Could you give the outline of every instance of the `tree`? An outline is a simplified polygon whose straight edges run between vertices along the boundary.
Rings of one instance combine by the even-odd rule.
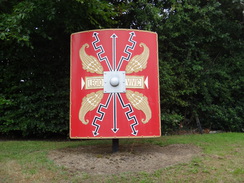
[[[37,135],[41,136],[56,133],[67,134],[69,117],[69,52],[70,34],[74,32],[90,29],[109,27],[115,23],[113,17],[117,15],[113,11],[113,6],[103,1],[90,1],[86,0],[80,1],[71,1],[59,0],[53,1],[39,0],[25,1],[1,1],[1,13],[0,17],[1,27],[0,33],[1,43],[1,66],[0,81],[1,85],[0,90],[0,100],[1,104],[0,109],[0,133],[18,134],[26,136]]]
[[[200,118],[202,124],[204,128],[220,129],[230,131],[241,131],[243,128],[243,119],[240,114],[243,109],[243,97],[241,97],[243,81],[240,77],[243,72],[241,65],[244,57],[243,52],[243,27],[242,12],[239,6],[241,4],[234,1],[208,1],[171,1],[167,10],[168,17],[163,20],[162,27],[157,31],[163,35],[160,41],[162,65],[161,78],[163,83],[161,83],[162,91],[162,115],[171,129],[174,127],[172,121],[182,122],[186,125],[193,125],[196,118]],[[172,120],[173,116],[177,120]]]
[[[70,34],[79,31],[101,28],[128,28],[150,30],[158,33],[161,92],[161,105],[163,133],[169,132],[177,129],[180,123],[189,127],[196,127],[196,121],[200,121],[203,128],[220,129],[230,131],[242,131],[244,127],[242,114],[244,109],[243,92],[243,62],[244,58],[243,25],[244,18],[243,13],[243,3],[239,0],[206,1],[202,0],[113,0],[72,0],[68,1],[62,0],[49,1],[45,0],[24,0],[20,1],[14,0],[9,1],[1,0],[0,5],[0,39],[1,43],[0,62],[0,118],[0,134],[18,134],[26,136],[40,136],[54,134],[67,134],[69,113],[69,52]]]
[[[243,59],[243,4],[239,1],[210,1],[196,0],[192,1],[184,0],[180,1],[172,0],[156,1],[158,0],[138,0],[136,1],[119,1],[120,7],[127,7],[121,14],[118,21],[121,27],[127,27],[150,30],[158,33],[159,37],[160,78],[161,82],[161,105],[163,129],[164,132],[174,130],[178,128],[180,123],[186,125],[196,127],[196,121],[200,121],[204,128],[220,129],[230,131],[241,131],[243,128],[243,119],[240,114],[243,109],[243,97],[241,97],[243,89],[243,80],[241,76]]]

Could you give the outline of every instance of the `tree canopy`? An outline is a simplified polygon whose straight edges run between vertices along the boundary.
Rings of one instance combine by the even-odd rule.
[[[0,0],[0,70],[0,134],[12,134],[24,136],[46,136],[56,134],[67,134],[69,125],[69,78],[70,34],[79,31],[104,28],[123,28],[140,29],[158,32],[160,71],[162,134],[178,129],[179,125],[196,128],[196,121],[200,121],[202,128],[230,131],[244,131],[243,111],[244,107],[243,94],[243,76],[244,44],[243,40],[244,10],[244,3],[240,0],[214,0],[210,1],[200,0],[89,0],[56,0],[52,1],[44,0]]]

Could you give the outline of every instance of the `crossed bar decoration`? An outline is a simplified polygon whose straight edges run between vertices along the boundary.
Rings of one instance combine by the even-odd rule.
[[[85,125],[89,124],[89,120],[85,119],[86,114],[91,111],[98,107],[97,112],[99,115],[94,116],[92,124],[95,128],[92,135],[96,136],[99,135],[100,126],[97,122],[97,120],[102,121],[105,115],[102,109],[107,109],[112,99],[113,101],[113,128],[111,129],[115,134],[119,130],[117,122],[117,113],[116,109],[117,103],[117,98],[120,103],[123,109],[127,108],[128,110],[124,113],[128,121],[135,121],[130,125],[132,130],[132,135],[136,136],[138,132],[135,127],[140,123],[135,115],[131,114],[134,112],[133,108],[140,110],[145,114],[145,119],[141,119],[141,122],[144,124],[148,123],[152,116],[150,107],[148,102],[148,98],[141,93],[134,91],[126,89],[125,94],[126,97],[130,103],[125,103],[120,93],[109,93],[105,104],[102,104],[101,101],[104,96],[104,92],[101,88],[102,85],[91,89],[99,89],[97,92],[92,92],[86,95],[82,100],[81,106],[79,112],[79,120]],[[113,60],[111,66],[107,56],[101,56],[105,52],[102,45],[97,45],[100,41],[98,32],[94,32],[93,36],[95,40],[92,43],[93,48],[97,53],[97,58],[93,56],[86,53],[86,49],[90,46],[87,42],[80,48],[79,53],[80,59],[82,64],[82,68],[88,72],[99,74],[94,78],[103,78],[104,71],[102,66],[100,62],[105,61],[109,71],[119,71],[121,66],[124,61],[128,62],[125,69],[126,77],[133,77],[127,74],[135,73],[146,69],[150,52],[150,51],[146,44],[142,43],[139,44],[140,47],[143,47],[143,51],[140,55],[136,55],[131,58],[132,52],[131,54],[130,50],[134,50],[136,43],[133,39],[134,36],[136,36],[134,32],[129,32],[130,36],[128,40],[132,45],[126,45],[124,51],[127,55],[127,57],[122,56],[117,66],[116,64],[116,39],[118,38],[115,33],[111,35],[112,41],[112,56]],[[82,81],[82,85],[86,85],[84,81]],[[134,88],[129,86],[125,88]],[[147,78],[145,82],[147,82]]]

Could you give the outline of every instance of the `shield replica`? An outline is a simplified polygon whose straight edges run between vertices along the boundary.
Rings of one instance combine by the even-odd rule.
[[[75,33],[71,35],[71,83],[70,98],[70,138],[118,138],[157,137],[161,135],[160,109],[159,86],[158,59],[157,34],[152,32],[128,29],[108,29],[104,30],[94,30]]]

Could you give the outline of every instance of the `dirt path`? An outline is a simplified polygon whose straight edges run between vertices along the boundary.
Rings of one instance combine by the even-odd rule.
[[[110,174],[116,174],[126,172],[137,172],[141,171],[150,172],[172,165],[176,164],[190,161],[193,157],[200,154],[201,150],[197,147],[192,145],[186,144],[176,144],[162,147],[155,145],[139,144],[141,145],[120,145],[120,151],[116,153],[111,153],[111,146],[100,145],[88,146],[83,146],[75,148],[67,148],[50,152],[49,157],[52,160],[58,165],[63,166],[68,169],[72,172],[85,172],[89,174],[101,174],[105,175]]]

